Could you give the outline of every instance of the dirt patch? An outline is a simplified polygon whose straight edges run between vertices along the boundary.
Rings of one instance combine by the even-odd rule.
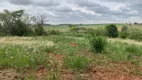
[[[70,42],[70,46],[75,47],[76,47],[80,45],[72,42]]]
[[[18,79],[18,75],[19,76],[16,71],[17,70],[9,69],[7,70],[1,70],[0,73],[0,80],[14,80]]]
[[[64,55],[59,54],[55,54],[50,52],[49,54],[48,52],[49,56],[50,56],[56,60],[60,62],[63,62],[64,56]]]

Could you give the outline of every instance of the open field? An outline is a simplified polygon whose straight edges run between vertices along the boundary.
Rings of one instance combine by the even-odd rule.
[[[57,30],[65,32],[65,31],[69,31],[69,29],[68,25],[53,25],[51,26],[45,26],[45,30],[47,31],[48,30]],[[81,25],[77,25],[77,27],[82,27],[86,28],[95,29],[100,27],[104,27],[108,24],[83,24]],[[116,24],[118,27],[122,27],[123,25],[127,25],[125,24]]]
[[[108,43],[106,46],[105,51],[102,52],[104,53],[96,53],[91,50],[91,47],[86,33],[75,33],[65,32],[59,35],[54,35],[35,37],[1,37],[0,40],[0,69],[1,67],[0,74],[0,79],[3,80],[40,80],[78,80],[142,80],[142,61],[141,63],[142,57],[142,42],[140,42],[133,40],[125,39],[127,40],[116,38],[106,38],[108,39]],[[60,28],[56,28],[54,29],[59,29],[60,31]]]
[[[142,80],[142,13],[142,0],[0,0],[0,80]]]

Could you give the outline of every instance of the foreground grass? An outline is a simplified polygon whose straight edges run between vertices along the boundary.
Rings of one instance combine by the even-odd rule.
[[[68,74],[74,76],[70,78],[77,79],[85,78],[80,74],[91,74],[89,75],[96,74],[91,70],[98,69],[95,67],[99,66],[103,68],[104,69],[116,69],[121,66],[118,64],[126,63],[124,68],[126,72],[125,74],[141,75],[141,71],[138,69],[141,65],[142,53],[141,46],[136,44],[132,45],[132,44],[117,42],[109,42],[106,46],[105,51],[102,53],[96,53],[91,51],[91,47],[87,38],[87,34],[68,34],[67,32],[67,34],[38,37],[6,37],[0,38],[0,67],[2,69],[14,69],[21,73],[21,72],[26,71],[25,73],[22,73],[22,75],[26,75],[24,77],[25,80],[28,79],[26,80],[32,79],[30,80],[39,79],[37,78],[42,79],[57,80],[61,79],[68,77]],[[45,72],[49,72],[45,75],[39,75],[40,71]],[[130,66],[137,66],[132,68],[135,70],[131,70]],[[127,65],[130,63],[132,65]],[[123,69],[122,67],[122,71],[123,73]],[[28,71],[33,71],[31,72]],[[25,74],[30,74],[28,75]]]

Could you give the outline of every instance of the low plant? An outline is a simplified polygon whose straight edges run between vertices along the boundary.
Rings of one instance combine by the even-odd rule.
[[[35,48],[29,48],[24,46],[16,45],[8,44],[10,45],[6,44],[8,45],[1,45],[0,50],[0,56],[1,54],[0,59],[0,68],[2,69],[7,68],[5,69],[10,68],[12,68],[18,70],[29,69],[33,69],[37,68],[38,65],[44,65],[42,66],[46,65],[45,61],[47,60],[46,54],[43,52]]]
[[[68,56],[64,58],[64,62],[67,68],[70,68],[74,70],[81,70],[87,67],[88,67],[90,60],[89,61],[88,57],[82,56]]]
[[[69,25],[71,33],[72,32],[77,32],[78,31],[78,27],[74,25]]]
[[[106,36],[106,30],[103,28],[96,28],[98,29],[94,29],[93,32],[96,36]]]
[[[98,53],[103,52],[107,43],[106,38],[99,36],[90,36],[89,40],[93,51],[94,51]]]
[[[129,54],[128,59],[130,59],[134,57],[140,57],[142,54],[142,53],[139,48],[140,47],[138,47],[134,45],[129,45],[128,47],[127,45],[125,49],[128,54]]]
[[[58,30],[48,30],[47,34],[50,35],[60,35],[60,31]]]
[[[142,30],[138,28],[130,28],[128,31],[129,35],[128,38],[140,41],[142,41]]]
[[[126,39],[129,35],[128,31],[128,27],[127,26],[123,26],[120,33],[120,38]]]

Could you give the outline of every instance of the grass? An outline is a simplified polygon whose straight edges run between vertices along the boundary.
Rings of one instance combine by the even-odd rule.
[[[69,29],[68,25],[53,25],[51,26],[46,26],[44,27],[46,31],[51,30],[58,30],[62,32],[66,32],[70,30]],[[100,29],[100,27],[104,27],[108,24],[83,24],[81,25],[77,25],[77,27],[82,27],[91,29],[95,29],[99,27]],[[121,28],[123,26],[127,24],[116,24],[117,26]]]
[[[118,41],[112,40],[111,41],[108,37],[109,40],[105,47],[105,50],[101,53],[92,52],[90,43],[88,39],[88,34],[84,33],[77,33],[63,32],[59,35],[53,35],[34,37],[1,37],[0,40],[0,69],[12,69],[10,68],[17,70],[17,73],[19,73],[22,75],[28,75],[23,78],[26,80],[34,80],[39,78],[36,75],[37,70],[42,75],[40,79],[43,77],[45,80],[49,79],[50,80],[55,80],[64,79],[66,80],[65,75],[69,75],[76,78],[77,79],[83,79],[85,78],[81,76],[84,75],[89,75],[96,74],[98,70],[92,71],[98,67],[103,67],[106,69],[111,69],[110,72],[114,70],[114,71],[118,69],[123,62],[126,62],[125,67],[126,71],[127,69],[126,75],[130,75],[128,74],[135,75],[131,73],[137,73],[134,71],[138,71],[140,72],[136,72],[140,74],[142,72],[138,69],[141,67],[142,63],[141,64],[142,56],[142,45],[138,44],[142,42],[134,42],[130,40],[129,41],[131,42],[127,42],[127,40],[119,39]],[[45,75],[40,72],[43,72],[42,69],[46,69],[48,74]],[[135,70],[131,71],[130,72],[131,67]],[[121,70],[122,69],[118,70],[123,72],[123,69]],[[130,66],[129,63],[133,63]],[[131,66],[133,65],[137,67],[135,67]],[[89,25],[92,26],[92,27],[95,25]],[[29,72],[32,71],[31,73]]]
[[[84,69],[88,67],[90,61],[88,57],[82,56],[69,56],[64,59],[64,64],[65,62],[66,67],[70,68],[74,70],[80,70]]]

